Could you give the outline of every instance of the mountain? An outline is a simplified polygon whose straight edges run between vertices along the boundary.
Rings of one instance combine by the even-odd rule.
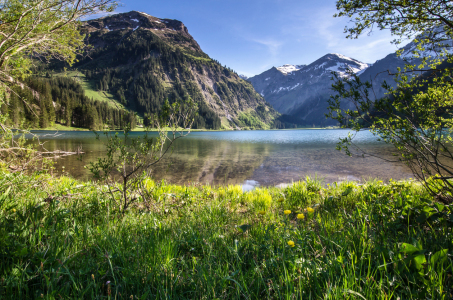
[[[157,18],[142,12],[132,11],[127,13],[122,13],[83,22],[81,31],[87,35],[86,43],[93,46],[85,57],[81,57],[72,70],[89,95],[107,97],[116,104],[136,113],[145,118],[159,112],[164,99],[171,101],[190,97],[198,103],[199,111],[194,123],[195,128],[217,129],[224,128],[271,128],[278,114],[253,87],[250,83],[242,79],[230,69],[223,66],[203,52],[184,24],[177,20]]]
[[[362,72],[359,76],[361,80],[371,82],[372,86],[372,91],[375,98],[381,98],[385,96],[386,90],[382,88],[382,84],[384,81],[393,87],[396,87],[397,85],[394,79],[394,74],[398,72],[398,68],[404,69],[406,63],[418,65],[422,62],[418,57],[428,57],[435,58],[444,50],[453,53],[452,44],[452,40],[447,38],[441,28],[435,28],[433,31],[422,34],[416,37],[417,38],[400,49],[401,55],[399,56],[395,53],[389,54],[382,59],[378,60],[371,66]],[[428,36],[438,39],[445,39],[442,41],[440,40],[441,45],[425,45],[425,50],[417,54],[418,50],[417,51],[418,42],[417,42]],[[421,73],[417,72],[411,75],[413,76],[417,76]],[[411,76],[410,72],[407,76]]]
[[[306,124],[327,125],[335,123],[326,121],[324,114],[326,111],[328,98],[331,93],[332,76],[331,71],[338,72],[340,76],[346,76],[346,69],[351,68],[355,73],[364,72],[370,65],[339,54],[328,54],[308,65],[285,65],[281,67],[274,67],[260,74],[248,79],[259,93],[279,112],[283,114],[293,115]]]
[[[445,49],[450,53],[453,53],[452,41],[446,37],[443,29],[436,28],[431,31],[424,33],[402,48],[400,57],[395,53],[389,54],[372,64],[367,64],[339,54],[328,54],[308,65],[286,65],[279,67],[274,67],[258,75],[248,78],[258,92],[279,112],[283,114],[286,120],[305,125],[335,125],[335,121],[326,119],[324,115],[327,111],[327,101],[332,93],[331,86],[333,82],[331,71],[337,72],[341,76],[348,76],[345,72],[347,68],[351,68],[362,81],[369,81],[372,85],[371,95],[377,99],[385,96],[386,91],[382,86],[385,80],[391,87],[397,87],[393,76],[399,68],[404,69],[406,62],[419,65],[421,61],[415,53],[419,41],[428,36],[443,40],[441,46],[432,46],[426,45],[426,49],[422,52],[422,56],[436,56]],[[414,76],[421,74],[417,72]]]

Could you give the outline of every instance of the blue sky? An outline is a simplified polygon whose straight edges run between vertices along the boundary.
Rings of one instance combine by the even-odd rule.
[[[262,73],[273,66],[279,66],[285,64],[309,64],[325,54],[330,53],[339,53],[367,63],[371,63],[396,50],[395,46],[389,42],[393,39],[388,31],[377,31],[369,35],[365,35],[356,40],[346,39],[343,30],[349,19],[332,17],[336,11],[335,0],[189,0],[125,0],[116,12],[125,12],[133,10],[145,12],[156,17],[181,20],[188,28],[190,33],[197,41],[206,54],[239,73],[251,76]]]

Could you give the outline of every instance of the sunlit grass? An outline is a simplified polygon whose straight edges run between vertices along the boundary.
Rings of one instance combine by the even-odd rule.
[[[417,183],[371,181],[361,185],[350,181],[326,186],[318,180],[308,178],[285,189],[263,188],[244,193],[240,186],[215,187],[198,185],[178,186],[148,180],[145,184],[151,197],[139,202],[120,218],[104,187],[93,183],[84,183],[65,177],[57,179],[45,175],[23,176],[2,173],[0,180],[0,242],[1,270],[0,299],[42,298],[47,299],[74,298],[81,299],[239,299],[399,299],[452,299],[452,207],[433,202]]]

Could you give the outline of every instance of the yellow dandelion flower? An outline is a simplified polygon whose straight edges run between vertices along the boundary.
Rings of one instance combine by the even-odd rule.
[[[284,210],[284,214],[286,215],[291,214],[291,210]]]
[[[16,211],[17,210],[13,208],[12,210],[14,214]]]
[[[303,220],[305,218],[304,214],[300,213],[302,214],[298,214],[297,217],[297,219]]]
[[[307,212],[312,213],[314,212],[314,209],[310,207],[308,207],[307,210]]]
[[[288,246],[293,247],[295,246],[295,243],[294,242],[290,240],[290,241],[287,242]]]
[[[263,210],[264,211],[260,211],[259,214],[261,215],[265,215],[265,211]]]
[[[278,199],[278,203],[279,201],[280,203],[284,201],[284,198],[282,197]]]

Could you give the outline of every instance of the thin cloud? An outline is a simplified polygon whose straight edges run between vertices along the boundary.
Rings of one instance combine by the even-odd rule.
[[[278,56],[281,48],[284,42],[276,40],[272,38],[262,38],[264,39],[255,38],[253,39],[250,39],[251,42],[253,42],[266,46],[269,52],[272,56]]]
[[[357,39],[347,39],[343,29],[349,22],[344,18],[326,18],[320,23],[316,24],[313,28],[319,43],[323,43],[328,51],[343,54],[365,62],[373,62],[396,50],[396,46],[390,43],[393,38],[390,33],[390,31],[382,31],[376,30],[368,34],[364,34]],[[334,11],[330,9],[326,9],[319,12],[316,18],[322,18],[322,16],[333,15]]]

